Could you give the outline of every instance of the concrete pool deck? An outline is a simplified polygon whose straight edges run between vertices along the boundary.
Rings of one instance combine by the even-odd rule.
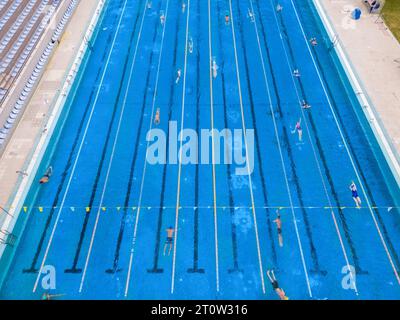
[[[66,83],[70,81],[69,76],[74,63],[82,50],[82,40],[88,30],[89,23],[96,14],[96,10],[104,2],[96,0],[86,0],[79,2],[60,40],[60,42],[47,66],[45,71],[12,136],[9,142],[0,157],[0,230],[6,230],[4,225],[11,215],[9,212],[15,209],[11,207],[13,198],[17,191],[18,186],[31,177],[23,172],[28,168],[28,164],[35,155],[38,143],[42,137],[48,134],[48,128],[49,120],[54,116],[56,101],[62,96]]]
[[[320,0],[340,39],[343,46],[347,52],[357,73],[365,87],[384,126],[389,135],[397,153],[400,154],[400,127],[397,122],[400,117],[400,45],[383,23],[379,20],[377,15],[369,15],[361,0]],[[71,66],[77,55],[80,48],[82,38],[87,30],[88,22],[93,15],[99,3],[97,0],[80,1],[64,33],[59,46],[50,61],[34,95],[31,100],[10,141],[0,158],[0,230],[7,215],[1,208],[9,210],[18,184],[30,178],[17,173],[26,168],[36,146],[37,141],[44,131],[49,116],[52,112],[53,103],[64,86]],[[357,6],[361,8],[363,12],[361,20],[355,21],[350,19],[351,9]]]

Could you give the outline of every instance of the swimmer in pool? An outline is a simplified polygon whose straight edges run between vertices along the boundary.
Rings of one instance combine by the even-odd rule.
[[[229,25],[230,21],[230,17],[228,12],[226,12],[225,15],[225,24],[228,25]]]
[[[52,295],[48,293],[44,293],[41,298],[41,300],[49,300],[47,301],[51,300],[56,297],[60,297],[66,295],[64,294],[54,294]]]
[[[298,69],[295,69],[293,72],[293,76],[296,77],[300,77],[300,73]]]
[[[289,300],[289,299],[285,294],[284,290],[283,289],[279,287],[278,281],[277,281],[275,276],[273,270],[268,270],[267,273],[267,275],[269,279],[274,290],[281,300]]]
[[[284,9],[283,8],[279,3],[276,7],[276,11],[279,12],[280,12]]]
[[[251,10],[252,9],[248,8],[248,18],[249,18],[251,22],[254,22],[255,21],[254,14]]]
[[[175,81],[177,85],[179,81],[180,81],[181,75],[181,69],[179,69],[178,68],[177,73],[176,81]]]
[[[53,169],[50,165],[50,168],[49,166],[45,173],[42,177],[39,182],[41,184],[45,184],[49,182],[51,176],[52,176]]]
[[[159,125],[160,121],[160,108],[157,108],[156,113],[154,119],[154,123],[155,125]]]
[[[212,63],[212,67],[213,77],[216,78],[218,74],[218,70],[219,68],[216,62],[215,58],[213,58]]]
[[[310,39],[310,44],[311,42],[312,46],[317,46],[318,44],[317,39],[314,37]]]
[[[351,191],[352,195],[353,198],[356,204],[357,208],[360,208],[361,206],[361,200],[358,194],[357,188],[354,182],[355,181],[351,181],[351,183],[349,187]]]
[[[188,49],[190,53],[193,53],[193,39],[191,36],[188,41]]]
[[[282,227],[282,223],[279,211],[279,208],[276,212],[277,214],[277,218],[273,221],[276,225],[278,234],[278,239],[280,247],[283,247]]]
[[[164,257],[166,252],[167,247],[169,247],[168,252],[168,256],[170,255],[173,243],[173,235],[175,230],[174,230],[171,225],[166,231],[167,232],[167,236],[164,247],[163,253]]]
[[[182,1],[182,13],[185,13],[186,5],[185,1]]]
[[[303,134],[302,130],[301,123],[301,117],[296,124],[295,128],[292,132],[292,134],[296,133],[297,130],[299,142],[303,141],[302,140],[302,132]]]
[[[147,5],[147,9],[149,9],[149,11],[152,7],[152,1],[149,1]]]
[[[302,103],[302,107],[303,109],[307,109],[311,108],[311,104],[310,106],[304,99]]]

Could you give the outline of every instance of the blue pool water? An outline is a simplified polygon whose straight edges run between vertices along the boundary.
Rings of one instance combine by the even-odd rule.
[[[184,10],[181,0],[153,0],[149,9],[145,0],[109,0],[89,57],[57,140],[50,146],[36,181],[50,164],[55,170],[50,182],[42,187],[35,182],[25,204],[29,209],[23,216],[25,226],[0,292],[2,299],[39,299],[46,292],[67,299],[277,299],[266,275],[266,270],[273,269],[280,285],[291,299],[399,299],[400,241],[399,192],[340,66],[335,65],[336,59],[310,0],[279,0],[283,10],[277,11],[278,0],[185,0]],[[237,175],[234,164],[199,165],[153,164],[146,163],[146,134],[153,124],[154,111],[160,109],[161,121],[157,128],[169,133],[168,121],[176,121],[179,129],[254,129],[254,171],[249,175]],[[356,209],[349,188],[350,180],[355,180],[362,202],[362,209]],[[167,230],[171,225],[176,231],[170,255],[163,253]],[[49,289],[42,285],[48,266],[54,267],[56,287]],[[282,218],[283,247],[279,246],[275,220],[278,207]],[[292,133],[299,118],[303,129],[303,143]],[[216,78],[210,72],[210,61],[215,60],[218,66]],[[185,51],[187,39],[193,39],[193,52]],[[301,109],[301,100],[306,100],[313,108],[305,110]],[[316,37],[319,43],[317,47],[310,46],[308,39]],[[160,11],[165,12],[165,24],[160,24]],[[299,69],[301,77],[292,77],[293,69]],[[175,82],[178,68],[182,73],[179,82]],[[355,280],[356,290],[347,284]],[[230,16],[229,24],[225,24],[225,14]],[[356,272],[349,275],[348,267]]]

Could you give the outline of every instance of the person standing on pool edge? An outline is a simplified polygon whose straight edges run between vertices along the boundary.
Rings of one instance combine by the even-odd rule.
[[[164,246],[163,255],[165,256],[166,251],[167,247],[169,247],[168,252],[168,257],[170,254],[172,249],[173,241],[173,235],[175,230],[174,230],[171,225],[167,230],[166,228],[167,236],[166,241]]]
[[[282,227],[282,223],[279,211],[279,208],[276,212],[277,214],[277,218],[273,221],[276,225],[278,234],[278,239],[280,247],[283,247]]]
[[[275,276],[273,270],[268,270],[267,273],[267,275],[270,281],[274,291],[275,291],[281,300],[289,300],[289,299],[285,294],[284,290],[283,289],[279,287],[278,281],[277,281]]]
[[[358,194],[357,188],[354,182],[355,181],[351,181],[351,183],[349,187],[351,191],[352,195],[353,198],[355,202],[358,209],[360,209],[361,205],[361,200]]]

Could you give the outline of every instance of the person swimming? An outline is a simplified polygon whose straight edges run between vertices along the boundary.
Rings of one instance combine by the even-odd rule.
[[[281,12],[283,9],[283,7],[279,4],[277,4],[276,9],[277,12]]]
[[[268,270],[267,273],[267,275],[269,279],[274,290],[281,300],[289,300],[289,299],[286,295],[283,289],[279,287],[278,281],[277,281],[273,270]]]
[[[252,9],[248,8],[248,16],[251,22],[254,22],[255,20],[254,13],[250,10]]]
[[[177,71],[176,82],[175,80],[176,84],[178,84],[179,80],[180,82],[181,74],[181,69],[178,69]]]
[[[302,102],[302,107],[303,109],[307,109],[311,108],[311,104],[310,106],[304,99]]]
[[[42,177],[39,182],[41,184],[45,184],[49,182],[51,176],[52,176],[53,169],[50,165],[50,168],[49,166],[45,173]]]
[[[152,7],[152,1],[148,1],[147,8],[148,9],[150,10]]]
[[[160,108],[157,108],[156,113],[154,119],[154,123],[155,125],[159,125],[160,123]]]
[[[296,77],[300,77],[301,75],[298,69],[295,69],[293,72],[293,76]]]
[[[186,7],[186,2],[184,1],[182,1],[182,13],[185,13]]]
[[[229,12],[226,12],[225,15],[225,24],[228,25],[229,25],[230,21],[230,17]]]
[[[277,218],[273,221],[276,225],[278,234],[278,239],[280,247],[283,247],[282,227],[282,223],[279,211],[279,208],[276,212],[277,214]]]
[[[66,294],[54,294],[44,293],[41,298],[41,300],[46,300],[48,301],[53,299],[54,298],[63,296]]]
[[[302,130],[301,123],[301,117],[297,122],[295,128],[292,132],[292,134],[296,133],[297,130],[299,142],[303,141],[302,140],[302,132],[303,134]]]
[[[193,45],[194,47],[193,43],[193,39],[191,36],[188,41],[188,49],[190,53],[193,53]]]
[[[358,194],[357,188],[354,182],[355,181],[351,181],[351,183],[349,187],[351,191],[352,195],[352,197],[354,200],[358,209],[359,208],[361,207],[361,200]]]
[[[165,16],[163,11],[161,11],[160,16],[160,21],[161,25],[164,25],[165,21]]]
[[[216,78],[218,74],[218,70],[219,68],[216,62],[215,58],[213,58],[212,63],[212,67],[213,77]]]
[[[317,39],[314,37],[310,39],[310,44],[311,42],[312,46],[317,46],[318,44]]]
[[[167,236],[164,247],[163,253],[164,257],[166,252],[167,247],[169,247],[168,252],[168,256],[170,255],[173,243],[173,239],[174,231],[176,230],[174,230],[171,225],[166,231],[167,232]]]

